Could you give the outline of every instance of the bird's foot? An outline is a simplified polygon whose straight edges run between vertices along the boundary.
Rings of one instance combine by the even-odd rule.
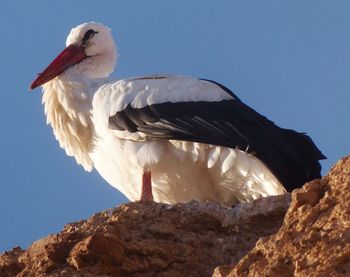
[[[147,171],[143,173],[142,180],[142,186],[140,202],[153,202],[152,186],[151,175],[151,171]]]

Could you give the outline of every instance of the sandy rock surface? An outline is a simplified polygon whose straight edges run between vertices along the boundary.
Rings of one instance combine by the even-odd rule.
[[[340,161],[332,168],[327,176],[320,180],[315,180],[306,184],[300,189],[295,190],[292,194],[292,201],[282,226],[276,234],[259,240],[256,245],[237,265],[220,267],[215,270],[214,276],[314,276],[350,276],[350,156]]]
[[[0,256],[0,276],[53,276],[206,276],[211,276],[215,267],[221,264],[235,263],[252,248],[260,237],[270,235],[278,230],[281,225],[286,211],[290,202],[290,195],[260,199],[247,204],[241,204],[233,208],[225,208],[213,203],[204,203],[192,202],[183,204],[171,205],[151,203],[129,203],[97,214],[86,220],[66,225],[60,233],[51,235],[35,242],[25,251],[17,248]]]

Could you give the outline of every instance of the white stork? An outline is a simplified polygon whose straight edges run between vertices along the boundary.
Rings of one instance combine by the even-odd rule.
[[[211,200],[228,206],[265,196],[282,194],[304,184],[308,180],[320,177],[320,165],[318,160],[325,158],[307,135],[279,127],[243,103],[232,91],[213,81],[180,76],[157,75],[113,81],[108,79],[116,64],[117,50],[110,29],[101,24],[92,22],[82,24],[72,29],[66,41],[66,47],[42,73],[35,79],[30,88],[43,87],[43,102],[48,123],[52,126],[54,135],[69,156],[74,156],[77,162],[90,172],[94,167],[105,180],[122,192],[131,200],[154,200],[158,202],[173,203],[188,201],[194,199],[201,201]]]

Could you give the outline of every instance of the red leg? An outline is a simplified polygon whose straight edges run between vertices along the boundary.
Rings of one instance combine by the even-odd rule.
[[[147,171],[143,173],[142,180],[142,186],[140,202],[151,202],[153,201],[152,186],[151,175],[151,171]]]

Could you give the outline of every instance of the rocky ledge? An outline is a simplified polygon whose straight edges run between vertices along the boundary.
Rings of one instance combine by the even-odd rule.
[[[349,276],[350,272],[350,158],[345,158],[335,165],[325,178],[308,183],[302,188],[294,191],[290,200],[290,195],[263,198],[231,208],[225,208],[213,203],[204,203],[192,202],[183,204],[171,205],[152,203],[130,203],[96,214],[87,220],[66,225],[60,233],[48,236],[35,242],[26,251],[17,247],[0,255],[0,276],[212,276],[291,276]]]
[[[292,201],[284,220],[282,227],[272,236],[262,238],[257,242],[255,247],[235,265],[220,267],[215,270],[214,276],[315,276],[350,276],[350,156],[340,161],[330,170],[329,174],[320,180],[315,180],[304,185],[301,189],[295,190],[292,194]]]

